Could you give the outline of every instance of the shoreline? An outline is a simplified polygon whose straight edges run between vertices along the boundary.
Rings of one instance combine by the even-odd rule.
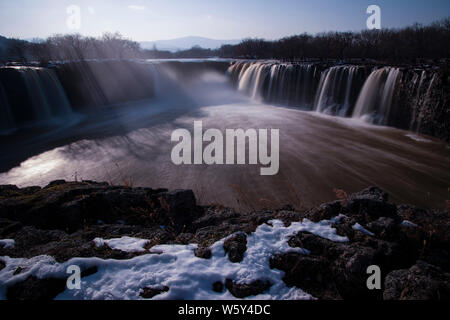
[[[450,224],[450,213],[442,210],[425,210],[414,206],[390,204],[387,194],[375,186],[353,194],[338,193],[340,199],[300,213],[289,206],[283,208],[260,210],[243,214],[221,206],[198,206],[193,192],[189,190],[175,190],[121,187],[91,181],[69,182],[58,180],[43,188],[35,187],[20,189],[14,186],[0,186],[0,239],[14,240],[13,244],[0,246],[0,281],[8,299],[19,300],[53,299],[64,291],[65,278],[58,274],[48,274],[41,279],[37,268],[17,267],[12,274],[10,268],[18,258],[32,259],[44,255],[50,255],[55,263],[63,264],[74,259],[89,259],[95,257],[104,261],[132,261],[153,256],[152,248],[184,246],[192,249],[192,257],[212,262],[220,258],[217,252],[224,252],[232,266],[238,269],[248,265],[254,239],[264,230],[276,233],[282,230],[294,230],[294,234],[285,234],[287,241],[279,242],[289,246],[289,251],[270,254],[266,267],[270,270],[283,270],[282,284],[270,279],[259,278],[249,282],[225,274],[223,281],[207,283],[206,287],[211,286],[211,295],[220,294],[240,298],[271,294],[281,284],[290,290],[297,288],[318,299],[450,299],[450,239],[447,231]],[[169,278],[158,287],[164,289],[129,287],[140,298],[170,298],[178,288]],[[146,240],[142,250],[134,251],[114,248],[111,244],[98,247],[93,239],[120,239],[124,237]],[[367,270],[370,265],[379,265],[382,275],[382,289],[371,291],[366,288]],[[83,281],[96,273],[99,278],[103,271],[102,262],[84,269]],[[269,244],[260,246],[260,251],[269,248]],[[331,241],[344,238],[349,240],[344,242]],[[199,282],[211,282],[206,277]],[[328,228],[324,234],[320,226]],[[328,232],[334,233],[336,238],[330,237]]]

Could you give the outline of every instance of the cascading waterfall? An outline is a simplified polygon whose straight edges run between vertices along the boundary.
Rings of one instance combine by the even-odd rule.
[[[438,76],[435,72],[430,81],[423,100],[421,104],[416,105],[415,110],[418,109],[417,113],[413,115],[413,120],[416,124],[416,128],[412,128],[409,130],[416,131],[418,134],[420,130],[421,129],[423,117],[424,117],[422,109],[427,106],[430,102],[430,98],[432,89],[435,82]],[[421,85],[419,88],[420,89]]]
[[[254,62],[240,61],[233,64],[228,71],[231,80],[236,86],[238,90],[245,93],[254,99],[257,99],[272,103],[278,103],[306,108],[310,108],[313,102],[314,93],[316,89],[318,81],[318,73],[315,66],[311,64],[282,64],[275,62]]]
[[[60,82],[53,70],[41,68],[27,68],[25,69],[21,69],[31,99],[36,119],[44,121],[57,117],[66,116],[72,111],[68,100]]]
[[[0,116],[1,114],[0,121],[0,135],[3,135],[11,133],[15,128],[15,124],[14,121],[6,94],[2,84],[0,82]]]
[[[327,69],[322,73],[316,97],[314,110],[318,112],[341,116],[346,116],[350,113],[354,103],[354,93],[360,89],[359,81],[355,79],[359,72],[365,71],[363,70],[365,69],[357,66],[337,66]]]
[[[6,67],[0,68],[0,72],[9,74],[0,89],[0,101],[2,112],[2,116],[7,115],[1,122],[1,131],[6,132],[13,128],[22,124],[33,124],[58,120],[69,116],[72,112],[71,107],[64,90],[54,70],[45,68],[31,67]],[[8,90],[3,87],[7,84],[15,90]],[[11,94],[11,99],[7,96]]]
[[[398,78],[401,74],[400,69],[387,67],[386,67],[373,71],[366,81],[357,100],[353,114],[353,118],[358,118],[370,123],[387,125],[393,102],[393,97]]]

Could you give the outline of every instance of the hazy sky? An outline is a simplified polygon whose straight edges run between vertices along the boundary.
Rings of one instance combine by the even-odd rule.
[[[386,0],[382,1],[348,0],[68,0],[0,0],[0,35],[22,38],[45,37],[57,33],[78,33],[97,36],[106,31],[119,31],[124,35],[138,41],[168,39],[193,35],[219,39],[239,39],[247,37],[257,37],[272,39],[305,32],[314,33],[331,30],[344,31],[365,29],[367,16],[366,10],[369,5],[374,4],[381,6],[382,20],[382,27],[400,27],[417,22],[426,24],[441,18],[450,16],[450,0]],[[67,26],[67,7],[71,5],[77,5],[81,10],[81,29],[71,31]]]

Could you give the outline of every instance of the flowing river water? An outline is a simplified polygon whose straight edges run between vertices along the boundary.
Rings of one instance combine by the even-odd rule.
[[[174,189],[186,188],[194,190],[201,204],[218,204],[235,208],[242,211],[267,207],[277,208],[290,203],[298,209],[306,208],[336,199],[336,188],[351,193],[373,185],[378,185],[391,195],[391,199],[399,203],[408,203],[430,208],[443,208],[450,197],[450,145],[430,137],[419,136],[407,131],[368,124],[359,119],[334,117],[316,112],[265,104],[249,98],[232,87],[225,75],[214,73],[207,73],[188,84],[168,88],[157,98],[99,110],[94,113],[73,115],[72,121],[57,129],[0,138],[2,148],[0,184],[15,184],[19,186],[45,185],[54,179],[104,181],[116,184]],[[203,129],[216,128],[223,132],[227,129],[280,129],[280,172],[273,176],[260,176],[260,165],[174,165],[171,160],[171,151],[175,144],[171,140],[172,131],[181,127],[191,131],[196,120],[203,120]]]

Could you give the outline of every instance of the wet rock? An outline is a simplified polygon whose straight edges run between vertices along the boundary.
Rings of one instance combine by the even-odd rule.
[[[383,299],[388,300],[446,300],[450,299],[450,273],[443,273],[441,269],[435,266],[429,264],[419,260],[416,264],[409,269],[397,270],[393,271],[387,275],[384,284],[385,289],[383,293]]]
[[[204,259],[210,259],[212,255],[210,248],[204,247],[197,247],[199,248],[195,249],[194,253],[196,257]]]
[[[51,300],[64,291],[66,287],[66,279],[48,278],[50,279],[39,279],[34,276],[30,276],[25,280],[21,282],[15,284],[7,288],[6,297],[9,300],[25,300],[32,301]]]
[[[140,296],[145,299],[150,299],[157,295],[162,294],[160,293],[168,292],[170,287],[164,286],[160,287],[147,287],[143,288],[140,292]]]
[[[241,232],[229,238],[225,241],[223,246],[225,251],[228,255],[230,261],[234,263],[241,262],[243,259],[245,252],[247,249],[247,235]]]
[[[266,280],[257,280],[252,282],[248,284],[242,283],[244,284],[239,284],[234,282],[230,279],[226,279],[225,286],[228,290],[234,297],[242,299],[251,296],[255,296],[264,292],[271,287],[271,283]]]

